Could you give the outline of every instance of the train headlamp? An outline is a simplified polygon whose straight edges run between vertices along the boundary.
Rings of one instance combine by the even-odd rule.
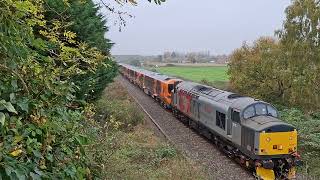
[[[266,139],[267,142],[270,142],[271,140],[270,136],[269,138],[268,136]]]
[[[294,138],[291,136],[290,135],[289,140],[292,140]]]

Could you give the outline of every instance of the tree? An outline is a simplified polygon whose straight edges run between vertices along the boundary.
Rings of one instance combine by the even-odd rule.
[[[75,95],[78,100],[89,100],[91,101],[97,99],[104,89],[100,86],[105,86],[112,81],[112,80],[117,74],[117,65],[111,59],[110,54],[110,50],[113,44],[111,43],[109,39],[105,38],[105,33],[109,30],[106,26],[106,21],[102,15],[98,13],[99,8],[90,0],[78,1],[71,1],[68,6],[65,6],[63,1],[59,0],[47,0],[45,7],[46,11],[45,18],[51,21],[56,19],[64,22],[68,24],[68,29],[76,34],[75,40],[86,43],[90,47],[96,48],[105,56],[101,63],[97,63],[97,68],[93,71],[88,72],[84,74],[80,73],[73,76],[72,79],[73,83],[77,86]],[[88,66],[84,62],[83,67]]]
[[[195,53],[188,53],[187,56],[187,60],[192,63],[196,63],[197,62],[197,58]]]
[[[83,131],[83,127],[87,125],[86,114],[90,108],[87,104],[75,110],[72,104],[76,99],[76,91],[77,87],[73,79],[80,74],[84,76],[91,76],[93,72],[99,71],[100,65],[104,64],[108,57],[97,48],[91,46],[77,38],[77,34],[70,30],[72,19],[64,14],[54,15],[48,15],[55,9],[46,9],[48,1],[37,0],[15,1],[5,0],[0,3],[0,27],[1,31],[0,42],[0,85],[0,137],[1,148],[0,161],[0,179],[7,179],[81,179],[92,176],[84,148],[90,140],[88,133]],[[68,1],[59,4],[65,9],[74,7],[68,5]]]
[[[278,31],[279,37],[283,46],[283,51],[287,56],[289,67],[289,69],[292,73],[291,79],[294,79],[292,86],[291,99],[291,104],[298,104],[307,109],[319,109],[320,107],[319,103],[320,99],[319,90],[320,92],[320,14],[320,2],[317,0],[295,0],[286,10],[286,19],[282,30]]]
[[[286,94],[290,87],[290,83],[288,79],[289,73],[285,70],[287,69],[286,64],[283,60],[284,58],[280,49],[280,45],[277,41],[272,38],[265,37],[267,38],[261,38],[254,42],[252,47],[245,44],[240,48],[234,51],[230,59],[229,68],[228,72],[230,76],[230,81],[232,88],[238,91],[243,94],[270,101],[281,103],[287,98]]]
[[[3,0],[0,4],[0,30],[0,110],[0,142],[1,146],[0,161],[0,179],[91,179],[96,176],[100,165],[92,165],[90,159],[86,153],[86,149],[92,143],[96,143],[94,134],[99,133],[98,128],[92,119],[93,106],[86,102],[98,96],[107,83],[111,81],[116,73],[116,63],[110,60],[109,50],[112,44],[103,36],[107,30],[102,16],[96,14],[97,9],[90,0],[27,0],[21,1]],[[80,99],[85,103],[81,106],[73,104]],[[83,23],[88,23],[92,30],[90,33]],[[86,98],[82,97],[86,91],[91,91]]]
[[[307,111],[316,111],[320,109],[320,96],[318,92],[320,91],[320,29],[320,8],[319,1],[313,0],[295,0],[286,10],[286,19],[282,30],[276,31],[280,41],[278,42],[269,38],[262,38],[255,42],[253,46],[244,45],[239,49],[235,51],[231,57],[229,73],[231,80],[231,86],[242,93],[289,106],[296,106],[302,108]]]
[[[87,0],[79,1],[77,0],[69,2],[69,6],[65,6],[63,1],[59,0],[48,0],[45,4],[46,14],[45,12],[46,19],[57,19],[57,20],[69,22],[68,29],[73,32],[77,34],[76,40],[86,42],[89,46],[98,48],[99,50],[108,55],[113,43],[109,39],[105,38],[105,34],[108,30],[108,27],[106,27],[106,21],[104,17],[98,12],[99,8],[91,0]]]

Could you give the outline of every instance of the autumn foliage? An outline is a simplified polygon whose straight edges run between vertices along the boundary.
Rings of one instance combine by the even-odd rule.
[[[76,81],[77,77],[84,76],[83,81],[92,83],[97,82],[108,82],[116,75],[115,65],[110,58],[107,51],[108,44],[103,45],[99,40],[100,46],[94,46],[98,43],[95,38],[90,41],[80,34],[75,33],[77,21],[74,11],[81,8],[81,11],[77,11],[79,17],[86,17],[99,22],[93,28],[102,35],[96,38],[102,40],[105,30],[102,17],[97,15],[97,7],[90,1],[35,0],[17,1],[5,0],[0,2],[0,96],[0,179],[80,179],[95,176],[92,172],[85,149],[93,142],[95,123],[92,119],[94,107],[88,103],[87,98],[78,96],[79,92],[87,92],[84,86]],[[59,8],[63,8],[62,12],[52,4],[60,3]],[[100,73],[106,73],[107,77],[95,76]],[[98,95],[91,93],[91,97]],[[91,11],[91,16],[86,12]],[[81,104],[77,102],[85,101]]]
[[[231,57],[230,67],[229,71],[231,86],[243,94],[249,95],[258,98],[287,106],[303,108],[306,112],[312,112],[319,111],[320,107],[320,21],[320,3],[314,0],[295,0],[286,10],[286,19],[283,26],[283,29],[276,32],[278,39],[268,38],[261,38],[250,45],[245,44],[240,48],[234,51]]]

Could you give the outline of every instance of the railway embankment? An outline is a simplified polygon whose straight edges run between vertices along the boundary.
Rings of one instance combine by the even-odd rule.
[[[95,161],[100,163],[103,167],[102,172],[103,177],[110,179],[208,179],[201,165],[187,158],[163,137],[162,133],[151,122],[148,115],[144,113],[134,99],[129,96],[126,86],[121,85],[118,79],[106,88],[100,100],[96,102],[96,120],[98,118],[104,131],[100,137],[100,143],[96,145],[95,150],[101,150],[94,155]]]
[[[122,86],[126,88],[130,94],[140,106],[148,115],[160,128],[162,132],[176,148],[184,154],[187,158],[192,160],[203,166],[207,175],[211,179],[254,179],[254,176],[249,172],[244,169],[235,162],[229,158],[219,150],[212,144],[204,138],[183,124],[174,117],[173,117],[171,113],[160,107],[158,103],[151,98],[145,94],[138,88],[122,77],[120,77],[116,80],[121,82]]]

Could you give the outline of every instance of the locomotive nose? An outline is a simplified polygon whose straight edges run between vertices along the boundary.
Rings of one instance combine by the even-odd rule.
[[[267,132],[263,131],[260,133],[259,144],[259,155],[272,155],[291,154],[295,152],[296,152],[297,146],[297,132],[295,129],[294,131],[284,132]]]

